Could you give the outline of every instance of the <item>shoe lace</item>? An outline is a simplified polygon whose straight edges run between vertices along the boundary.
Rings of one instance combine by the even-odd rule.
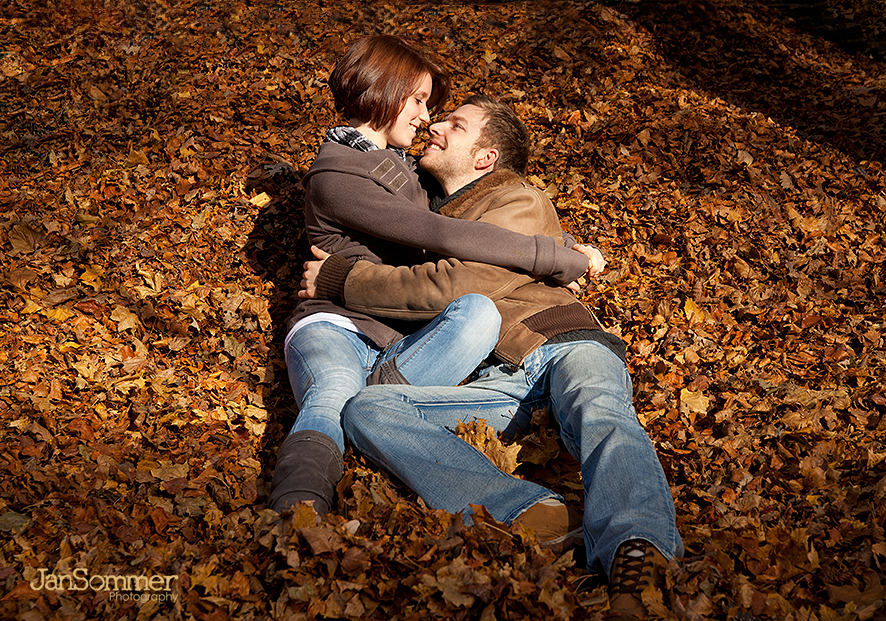
[[[648,549],[650,544],[642,540],[630,540],[623,545],[617,558],[617,564],[610,588],[610,595],[620,594],[639,595],[652,581],[653,558]]]

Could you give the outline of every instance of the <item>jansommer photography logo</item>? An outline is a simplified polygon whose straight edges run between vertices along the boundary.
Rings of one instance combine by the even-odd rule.
[[[167,601],[176,602],[179,596],[172,592],[172,583],[178,579],[178,575],[122,575],[102,574],[90,575],[86,568],[75,568],[69,573],[52,573],[46,568],[37,568],[37,574],[29,584],[33,590],[66,591],[109,591],[109,601]]]

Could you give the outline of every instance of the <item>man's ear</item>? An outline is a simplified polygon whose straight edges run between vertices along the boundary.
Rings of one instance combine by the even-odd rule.
[[[499,157],[499,153],[497,149],[493,148],[483,148],[476,154],[475,165],[475,169],[479,171],[488,172],[494,170],[495,166]]]

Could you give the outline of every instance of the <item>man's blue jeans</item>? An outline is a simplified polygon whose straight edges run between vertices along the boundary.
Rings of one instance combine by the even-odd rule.
[[[383,350],[365,336],[324,321],[309,324],[296,331],[290,340],[285,354],[288,374],[300,412],[290,433],[306,430],[318,431],[332,438],[344,453],[344,440],[341,423],[341,412],[346,402],[366,386],[366,378],[377,366],[390,359],[395,359],[398,371],[413,385],[456,385],[468,376],[493,348],[498,338],[501,318],[492,301],[481,295],[469,294],[455,300],[433,320],[421,329]]]
[[[668,558],[683,555],[682,543],[676,527],[673,497],[652,443],[638,421],[632,403],[632,383],[624,363],[605,346],[592,340],[542,345],[516,370],[506,365],[492,366],[481,378],[464,387],[369,386],[348,403],[343,414],[344,428],[351,442],[368,457],[401,479],[433,508],[470,514],[469,504],[484,505],[496,519],[509,523],[538,501],[558,496],[543,486],[502,473],[486,456],[451,432],[459,422],[478,418],[510,437],[529,428],[532,407],[547,407],[558,422],[566,449],[580,462],[585,495],[583,525],[589,569],[609,573],[619,545],[631,539],[648,540]]]

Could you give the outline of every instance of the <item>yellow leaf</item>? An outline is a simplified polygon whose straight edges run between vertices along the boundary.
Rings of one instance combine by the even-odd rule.
[[[218,578],[215,574],[215,569],[218,563],[217,557],[214,554],[208,561],[196,567],[191,574],[191,582],[192,586],[196,586],[201,585],[209,589],[213,587],[217,584]]]
[[[159,466],[150,470],[150,474],[161,481],[167,481],[178,478],[183,478],[188,476],[189,470],[188,464],[174,464],[168,461],[162,461]]]
[[[261,408],[250,405],[248,405],[244,408],[243,412],[245,415],[260,421],[267,420],[268,416],[267,411]]]
[[[706,317],[705,313],[692,298],[687,298],[684,304],[684,311],[687,321],[690,325],[701,323],[705,323]]]
[[[683,388],[680,394],[680,407],[681,413],[706,413],[710,404],[710,399],[704,395],[701,391],[697,392],[693,392]]]
[[[64,307],[60,307],[53,309],[49,310],[44,313],[47,318],[61,322],[65,321],[75,315],[75,313],[69,309]]]
[[[456,429],[456,434],[464,440],[482,452],[500,469],[504,472],[510,474],[514,472],[518,465],[517,457],[522,447],[517,442],[506,447],[499,439],[494,429],[486,425],[486,420],[473,420],[466,424],[460,422]]]
[[[250,434],[256,437],[262,437],[266,429],[267,424],[263,422],[259,423],[254,423],[248,419],[244,421],[245,428],[246,427]]]
[[[138,378],[134,379],[125,379],[117,381],[113,384],[113,388],[119,392],[125,393],[132,389],[142,389],[146,384],[146,380],[143,378]]]
[[[93,224],[101,219],[96,216],[90,214],[84,213],[79,213],[75,215],[75,221],[80,224]]]
[[[150,162],[147,156],[143,150],[134,151],[130,151],[128,159],[128,164],[133,167],[140,165],[148,165]]]
[[[92,266],[87,268],[81,276],[80,279],[83,283],[91,287],[96,291],[100,290],[102,284],[101,282],[101,278],[104,274],[104,272],[100,267]]]
[[[190,225],[192,229],[197,230],[203,227],[208,215],[209,209],[208,207],[200,213],[194,216],[191,221]]]
[[[88,355],[85,355],[76,362],[71,365],[79,374],[84,380],[93,380],[95,374],[98,369],[98,362]]]
[[[292,527],[297,529],[304,528],[309,528],[316,527],[318,522],[318,515],[312,507],[305,503],[296,503],[296,505],[292,510]]]
[[[41,306],[30,299],[27,299],[24,308],[20,311],[24,314],[32,314],[38,312],[43,308]]]
[[[206,307],[200,298],[193,294],[189,294],[183,298],[181,302],[183,312],[192,318],[202,322],[205,318],[205,315],[202,309]]]
[[[271,202],[271,198],[267,193],[263,192],[250,199],[251,203],[260,208],[265,206]]]
[[[641,594],[641,600],[648,611],[658,617],[666,618],[670,616],[663,602],[663,595],[660,590],[651,585],[645,588]]]
[[[140,324],[138,317],[127,308],[122,306],[116,306],[111,314],[111,319],[117,323],[117,330],[122,331],[129,329],[137,328]]]

